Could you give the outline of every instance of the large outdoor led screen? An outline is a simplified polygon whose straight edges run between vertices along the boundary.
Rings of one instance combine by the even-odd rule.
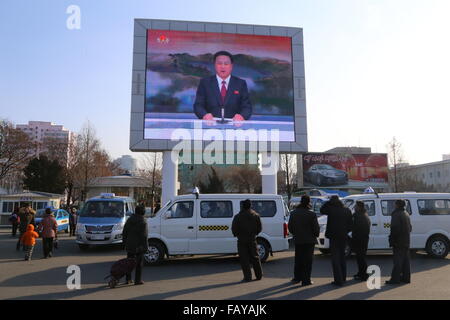
[[[196,128],[200,128],[204,131],[215,129],[223,133],[223,139],[228,141],[226,132],[237,129],[278,130],[279,141],[288,142],[295,142],[295,127],[292,42],[292,37],[281,36],[202,32],[148,29],[146,33],[146,56],[144,113],[144,139],[159,140],[171,140],[176,129],[185,129],[192,132]],[[231,57],[222,54],[215,60],[214,55],[222,50],[231,53]],[[229,135],[234,139],[239,140],[239,136]],[[225,78],[228,82],[222,83]]]

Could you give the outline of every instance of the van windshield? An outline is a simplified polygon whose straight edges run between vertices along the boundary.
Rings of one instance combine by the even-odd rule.
[[[83,208],[80,213],[80,217],[114,217],[119,218],[123,217],[124,213],[124,203],[119,201],[88,201]]]

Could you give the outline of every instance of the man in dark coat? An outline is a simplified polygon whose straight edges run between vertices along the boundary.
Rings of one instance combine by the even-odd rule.
[[[366,253],[368,248],[370,229],[371,225],[371,221],[367,212],[365,208],[364,202],[360,201],[356,201],[355,210],[353,217],[352,236],[352,249],[356,255],[356,259],[358,266],[358,273],[354,277],[355,280],[366,281],[368,278],[367,270]]]
[[[405,210],[405,200],[396,200],[395,203],[396,209],[392,212],[391,219],[391,225],[389,239],[390,246],[393,247],[393,262],[394,264],[390,280],[386,281],[386,284],[398,284],[401,282],[406,283],[410,283],[411,274],[410,269],[410,255],[409,251],[410,247],[410,233],[412,230],[409,214]]]
[[[317,242],[317,237],[319,236],[320,230],[316,214],[310,210],[310,196],[302,196],[300,204],[290,215],[288,226],[289,230],[294,235],[295,249],[294,277],[291,281],[294,283],[302,282],[302,286],[307,286],[313,284],[311,280],[311,273],[314,251],[314,247]]]
[[[145,207],[141,206],[137,206],[135,212],[126,222],[122,234],[128,258],[133,258],[136,260],[135,281],[135,285],[140,285],[145,283],[141,279],[143,263],[143,256],[148,250],[148,226],[146,220],[144,219],[145,211]],[[131,272],[126,275],[126,281],[128,284],[132,283],[131,278]]]
[[[345,248],[347,243],[348,235],[352,228],[352,215],[350,210],[344,206],[337,196],[332,196],[331,199],[322,206],[320,212],[323,214],[328,216],[325,237],[329,239],[330,243],[330,250],[331,254],[334,279],[333,284],[338,286],[342,286],[346,280],[346,269]]]
[[[70,232],[70,236],[75,236],[76,227],[78,219],[78,215],[77,210],[74,206],[70,210],[69,215],[69,219],[70,227],[69,225]]]
[[[243,202],[242,209],[234,218],[232,224],[232,232],[234,236],[238,238],[237,244],[240,261],[244,277],[243,282],[248,282],[252,280],[250,264],[252,265],[257,280],[262,279],[262,269],[260,260],[257,249],[256,237],[262,230],[262,226],[259,214],[251,209],[251,201],[247,199]]]

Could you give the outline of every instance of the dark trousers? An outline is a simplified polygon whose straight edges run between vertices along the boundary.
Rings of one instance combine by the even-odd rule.
[[[76,225],[77,224],[70,223],[70,227],[69,225],[70,231],[70,236],[74,236],[75,235]]]
[[[345,254],[346,240],[340,240],[330,239],[330,246],[332,265],[334,280],[337,284],[343,284],[346,280],[347,271],[346,270],[346,263]]]
[[[53,242],[54,238],[52,237],[50,238],[43,238],[43,249],[44,257],[49,257],[49,255],[53,253]]]
[[[19,224],[17,224],[13,223],[12,226],[12,236],[13,236],[15,237],[17,233],[17,231]]]
[[[393,262],[394,264],[391,276],[391,280],[395,282],[403,281],[404,282],[410,282],[411,275],[410,266],[410,253],[409,248],[405,247],[393,247]]]
[[[127,258],[133,258],[136,260],[135,277],[135,283],[141,282],[142,280],[143,257],[143,253],[137,253],[139,254],[128,252],[127,253]],[[126,281],[132,280],[131,279],[131,272],[126,274]]]
[[[16,244],[16,250],[20,250],[21,243],[21,239],[23,235],[26,231],[22,231],[19,227],[19,238]],[[23,251],[25,251],[25,247],[23,244],[22,248],[23,246]]]
[[[240,260],[241,267],[244,275],[245,280],[252,280],[251,267],[252,264],[254,272],[257,279],[262,279],[262,269],[261,264],[257,250],[257,245],[256,241],[244,242],[238,240],[238,252]]]
[[[362,278],[365,279],[367,278],[367,268],[366,255],[368,246],[369,238],[365,239],[353,239],[352,242],[352,249],[353,251],[356,255],[356,259],[358,267],[358,271],[357,275]]]
[[[295,254],[294,275],[294,279],[300,281],[305,284],[311,282],[311,273],[313,260],[314,248],[315,244],[295,244]]]
[[[25,252],[26,250],[25,256],[25,260],[31,260],[32,255],[34,247],[34,245],[30,245],[32,246],[25,246]]]

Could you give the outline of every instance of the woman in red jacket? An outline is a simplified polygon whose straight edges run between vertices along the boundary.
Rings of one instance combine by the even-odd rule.
[[[53,249],[53,242],[57,237],[57,223],[55,217],[54,217],[50,208],[46,208],[45,212],[45,216],[40,223],[38,228],[42,232],[43,244],[44,258],[52,257]]]

